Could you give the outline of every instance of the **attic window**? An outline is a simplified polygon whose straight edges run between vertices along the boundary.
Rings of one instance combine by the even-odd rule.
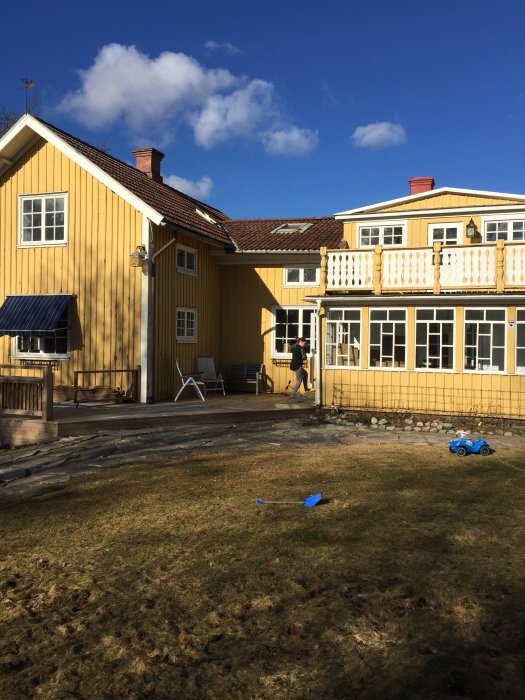
[[[299,233],[304,231],[309,228],[313,224],[306,222],[287,222],[289,223],[282,224],[270,232],[273,233],[289,233],[287,232],[295,233],[293,232]]]
[[[207,213],[197,208],[195,210],[197,214],[207,221],[212,224],[216,224],[217,222]]]

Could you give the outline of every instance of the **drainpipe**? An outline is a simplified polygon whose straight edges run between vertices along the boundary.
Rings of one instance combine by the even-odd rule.
[[[321,363],[321,356],[322,352],[321,345],[321,320],[320,313],[322,301],[323,300],[317,299],[316,302],[317,307],[315,312],[316,314],[316,344],[315,367],[316,382],[315,385],[315,396],[316,410],[319,410],[322,406],[322,386]]]

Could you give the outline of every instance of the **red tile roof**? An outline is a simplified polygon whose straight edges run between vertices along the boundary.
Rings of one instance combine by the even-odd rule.
[[[227,229],[238,249],[242,251],[299,251],[318,250],[323,246],[335,249],[343,237],[343,223],[330,217],[314,217],[304,218],[296,218],[240,220],[230,220],[226,222]],[[305,231],[272,232],[281,225],[288,223],[308,223],[312,224]]]
[[[170,187],[169,185],[151,180],[148,176],[133,167],[42,120],[38,120],[65,142],[100,168],[111,177],[155,210],[165,217],[168,222],[199,234],[224,244],[230,244],[230,239],[221,225],[209,223],[195,211],[197,208],[206,213],[217,222],[227,221],[228,217],[218,210]]]

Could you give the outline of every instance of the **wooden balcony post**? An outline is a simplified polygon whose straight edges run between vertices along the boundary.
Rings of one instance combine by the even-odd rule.
[[[496,252],[495,257],[496,271],[496,292],[505,292],[505,240],[496,240]]]
[[[433,254],[434,274],[434,278],[433,295],[439,295],[441,291],[440,279],[441,265],[441,260],[442,252],[441,254],[442,244],[438,242],[433,243],[434,256]]]
[[[327,281],[327,247],[321,247],[320,250],[321,259],[320,270],[320,293],[323,297],[326,293]]]
[[[373,286],[373,293],[376,295],[380,295],[382,291],[382,246],[378,245],[374,247],[374,257]]]

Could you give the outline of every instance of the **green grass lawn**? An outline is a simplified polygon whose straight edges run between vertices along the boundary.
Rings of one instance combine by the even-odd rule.
[[[0,510],[0,698],[89,698],[521,698],[525,697],[525,555],[525,452],[502,450],[490,457],[450,455],[446,448],[412,446],[386,451],[373,446],[198,454],[143,466],[107,472]],[[256,506],[256,497],[301,500],[315,491],[323,492],[324,501],[314,509],[291,505]]]

